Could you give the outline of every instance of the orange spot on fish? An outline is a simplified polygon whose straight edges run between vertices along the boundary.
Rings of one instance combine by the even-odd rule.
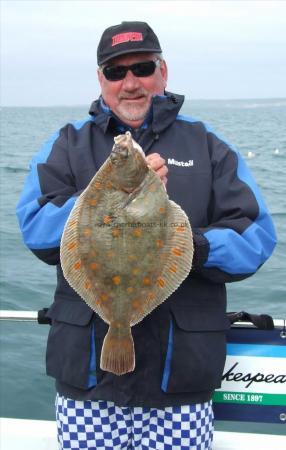
[[[120,276],[114,276],[112,279],[112,280],[115,285],[119,285],[121,283],[121,279]]]
[[[172,251],[173,255],[177,256],[181,256],[182,255],[182,251],[178,248],[173,248]]]
[[[120,234],[120,229],[116,228],[112,230],[112,233],[113,237],[118,237]]]
[[[112,182],[110,181],[109,180],[106,184],[106,187],[109,189],[111,189],[113,186]]]
[[[78,270],[79,268],[80,270],[81,265],[81,261],[79,261],[74,264],[74,269]]]
[[[112,164],[111,163],[107,165],[106,168],[106,172],[108,173],[112,172],[113,168]]]
[[[133,292],[134,290],[134,288],[133,287],[129,287],[126,289],[129,294]]]
[[[142,235],[142,230],[139,228],[133,230],[133,235],[136,237],[141,237]]]
[[[143,280],[143,285],[147,286],[151,284],[151,281],[149,277],[145,277]]]
[[[77,244],[76,242],[72,242],[70,243],[69,243],[67,247],[68,247],[68,250],[72,250],[76,248]]]
[[[84,228],[83,234],[86,236],[90,236],[92,234],[92,230],[90,228],[86,228],[85,230]]]
[[[177,267],[175,265],[171,265],[169,268],[169,271],[175,273],[177,272]]]
[[[177,226],[175,230],[177,231],[175,232],[184,232],[185,230],[185,226],[179,226],[178,227]]]
[[[113,258],[114,256],[114,252],[111,250],[109,250],[106,254],[109,259]]]
[[[85,287],[86,289],[90,289],[92,284],[91,283],[89,280],[85,282]]]
[[[164,244],[162,240],[158,239],[157,241],[156,239],[156,244],[157,248],[162,248]]]
[[[96,206],[97,202],[97,200],[95,199],[90,199],[86,202],[91,206]]]
[[[166,212],[166,208],[164,207],[160,207],[159,209],[159,213],[163,214],[164,213]]]
[[[153,301],[155,298],[155,294],[154,293],[150,293],[147,298],[148,301]]]
[[[105,294],[103,294],[99,296],[95,301],[96,304],[100,306],[102,306],[104,302],[108,299],[108,296]],[[108,305],[104,305],[105,307]]]
[[[103,220],[104,224],[108,224],[112,221],[112,217],[110,216],[104,216]]]
[[[102,187],[102,183],[97,181],[97,183],[96,181],[94,185],[97,189],[101,189]]]
[[[140,302],[136,299],[137,300],[133,300],[132,303],[132,307],[135,309],[139,309],[141,307]]]
[[[157,281],[157,285],[162,288],[165,286],[165,282],[163,278],[158,278]]]
[[[98,264],[94,262],[92,262],[91,264],[90,262],[90,267],[92,270],[96,270],[98,268]]]

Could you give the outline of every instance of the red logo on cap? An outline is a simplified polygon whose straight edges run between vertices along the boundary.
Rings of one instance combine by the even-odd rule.
[[[118,45],[118,44],[131,41],[143,41],[143,37],[142,33],[138,32],[128,32],[124,33],[118,34],[112,37],[112,46]]]

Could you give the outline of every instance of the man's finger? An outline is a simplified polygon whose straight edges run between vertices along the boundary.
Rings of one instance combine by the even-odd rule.
[[[165,161],[161,156],[157,154],[152,154],[154,155],[148,155],[148,158],[147,156],[146,161],[150,168],[156,171],[165,165]]]
[[[157,170],[156,171],[157,175],[162,179],[162,178],[167,176],[168,170],[167,166],[165,165],[161,167]]]

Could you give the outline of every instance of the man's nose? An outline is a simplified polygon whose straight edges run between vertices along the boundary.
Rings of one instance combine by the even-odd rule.
[[[136,88],[140,85],[140,83],[137,77],[133,74],[131,70],[128,70],[124,79],[123,82],[124,89],[131,90],[135,89]]]

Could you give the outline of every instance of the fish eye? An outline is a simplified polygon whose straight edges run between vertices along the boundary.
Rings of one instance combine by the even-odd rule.
[[[127,160],[127,155],[120,153],[116,152],[112,152],[110,155],[110,159],[112,164],[116,166],[124,166]]]
[[[115,145],[110,155],[112,161],[123,159],[127,159],[128,155],[128,148],[124,146],[125,147],[123,147],[119,145]]]

